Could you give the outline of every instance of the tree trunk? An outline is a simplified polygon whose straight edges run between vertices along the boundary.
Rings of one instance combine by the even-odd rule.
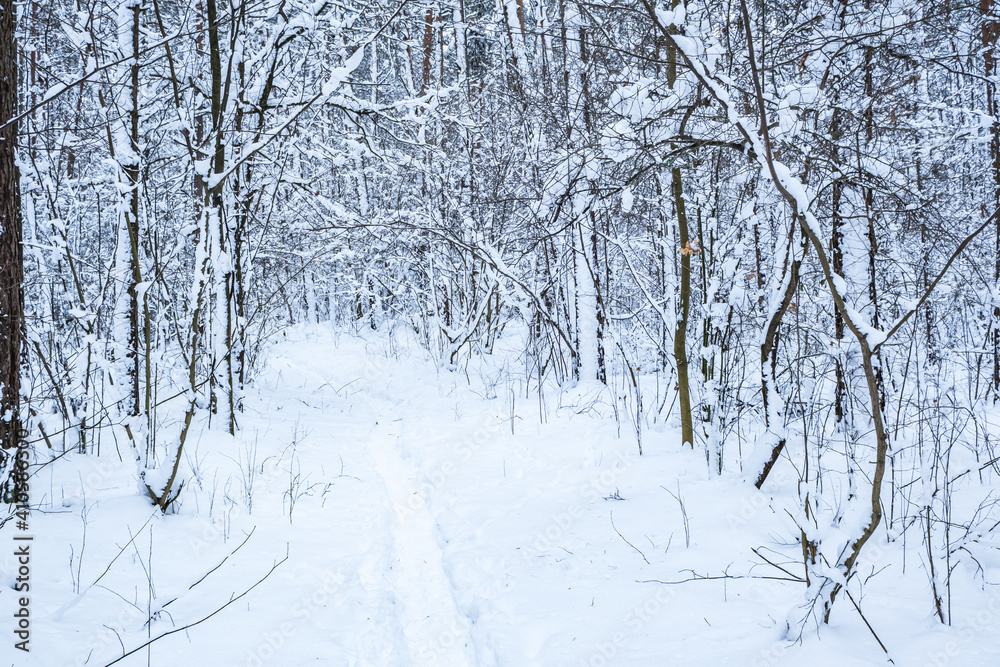
[[[128,158],[122,166],[128,190],[128,200],[124,220],[129,247],[127,287],[128,303],[128,331],[126,356],[128,384],[130,396],[127,414],[133,416],[140,415],[142,403],[140,392],[140,325],[138,287],[142,280],[139,258],[139,180],[140,168],[139,145],[139,85],[140,7],[137,3],[128,8],[132,14],[131,40],[132,62],[130,67],[129,108],[129,145]]]
[[[1000,26],[996,17],[996,0],[980,0],[980,9],[983,20],[982,31],[982,40],[984,52],[984,71],[986,78],[986,113],[994,118],[991,127],[990,160],[993,179],[992,208],[996,208],[1000,203],[1000,120],[998,110],[996,86],[991,79],[996,73],[996,58],[995,49]],[[995,303],[993,311],[993,363],[992,386],[994,404],[1000,399],[1000,303]],[[994,285],[1000,287],[1000,218],[995,226],[994,268]]]
[[[682,442],[694,447],[693,420],[691,408],[686,336],[687,332],[687,323],[690,313],[691,291],[690,283],[691,257],[694,252],[689,240],[688,222],[684,203],[680,168],[675,166],[672,170],[672,188],[678,223],[681,259],[680,276],[680,302],[674,334],[674,353],[677,370],[678,386],[682,432]]]
[[[235,435],[238,398],[234,378],[237,369],[234,360],[237,318],[235,313],[237,290],[236,282],[234,230],[227,219],[224,203],[225,181],[221,178],[226,169],[226,156],[223,127],[228,95],[228,81],[223,78],[222,55],[219,37],[219,18],[216,0],[207,0],[209,51],[212,82],[211,89],[212,139],[214,148],[211,170],[215,177],[206,192],[205,210],[207,214],[206,231],[210,238],[211,251],[209,256],[212,296],[215,305],[211,329],[212,339],[212,365],[214,370],[213,393],[213,409],[217,412],[221,406],[226,431]]]
[[[832,226],[831,238],[832,268],[835,275],[844,278],[843,228],[842,202],[843,184],[839,179],[832,185],[832,214],[831,218]],[[835,360],[835,413],[836,423],[839,428],[845,417],[846,385],[845,370],[843,366],[840,347],[844,338],[845,330],[843,317],[839,310],[835,310],[834,314],[835,322],[835,337],[837,344]],[[835,140],[840,139],[840,134],[837,111],[834,113],[833,132]],[[833,156],[835,164],[839,165],[839,155],[835,146]]]
[[[674,354],[677,372],[680,414],[682,431],[682,442],[694,448],[693,418],[691,405],[687,350],[687,326],[690,313],[691,295],[691,256],[696,252],[689,241],[689,227],[684,204],[681,167],[674,167],[671,172],[672,182],[672,192],[677,218],[679,236],[680,268],[680,302],[674,332]],[[677,50],[672,44],[668,48],[668,65],[667,78],[670,89],[675,86],[677,74]],[[668,29],[672,35],[678,34],[678,26],[671,24]],[[680,4],[680,0],[673,0],[671,7],[675,10]]]
[[[4,123],[0,129],[0,384],[0,448],[8,450],[19,446],[20,420],[20,360],[21,354],[24,304],[23,291],[23,259],[19,172],[16,162],[18,124],[11,121],[17,114],[17,86],[18,78],[17,51],[15,38],[16,12],[13,0],[0,0],[0,123]]]
[[[423,43],[422,75],[420,93],[421,98],[428,93],[430,86],[433,49],[434,24],[435,22],[434,13],[432,9],[428,8],[425,13]]]

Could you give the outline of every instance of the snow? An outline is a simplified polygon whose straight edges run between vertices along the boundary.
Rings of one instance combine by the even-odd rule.
[[[682,446],[676,425],[650,427],[640,458],[634,437],[615,425],[606,389],[590,382],[547,398],[547,407],[524,397],[515,377],[493,374],[501,360],[482,359],[481,370],[467,374],[440,369],[402,332],[358,337],[322,324],[293,328],[269,347],[255,384],[247,390],[241,432],[234,438],[196,423],[184,462],[186,483],[178,512],[163,516],[136,492],[135,466],[107,439],[99,456],[66,454],[59,465],[36,469],[32,497],[46,512],[33,512],[32,653],[12,651],[7,637],[1,654],[17,666],[105,665],[154,637],[202,619],[261,582],[207,621],[160,639],[118,665],[411,665],[474,666],[722,665],[726,664],[846,666],[886,664],[883,653],[846,598],[838,601],[830,627],[806,626],[801,642],[790,640],[785,618],[801,618],[805,587],[757,557],[753,549],[797,576],[802,570],[793,513],[799,505],[791,466],[781,462],[759,492],[737,470],[711,477],[702,452]],[[862,564],[863,596],[852,590],[897,665],[996,665],[1000,659],[1000,592],[966,567],[952,573],[954,626],[936,622],[914,540],[904,569],[901,543],[876,536]],[[9,609],[15,560],[8,548],[0,556],[0,604]],[[825,528],[824,543],[832,549],[855,532],[851,519],[840,530]],[[984,561],[988,581],[996,581],[998,565]],[[163,430],[159,447],[166,448],[175,424]]]
[[[623,188],[621,195],[621,207],[623,213],[631,213],[634,201],[634,196],[629,188]]]

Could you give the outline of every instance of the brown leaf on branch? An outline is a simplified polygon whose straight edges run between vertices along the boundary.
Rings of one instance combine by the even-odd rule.
[[[691,255],[697,255],[700,250],[696,241],[692,246],[692,242],[688,242],[681,250],[681,254],[686,256]]]

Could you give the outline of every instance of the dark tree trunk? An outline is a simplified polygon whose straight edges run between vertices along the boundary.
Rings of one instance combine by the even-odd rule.
[[[992,204],[995,209],[1000,203],[1000,121],[996,120],[998,111],[996,85],[989,79],[996,74],[996,58],[995,49],[1000,26],[996,18],[995,0],[980,0],[980,8],[983,19],[982,30],[982,38],[984,58],[984,73],[987,78],[986,87],[986,99],[987,113],[994,118],[991,128],[990,157],[993,180]],[[992,385],[995,403],[1000,397],[1000,304],[996,304],[993,311],[993,364]],[[994,282],[1000,285],[1000,219],[996,224]]]
[[[18,124],[13,121],[17,112],[17,92],[18,72],[15,36],[16,14],[13,0],[0,0],[0,123],[4,123],[0,129],[0,386],[0,448],[9,449],[18,446],[19,420],[20,366],[23,319],[23,272],[22,225],[20,211],[19,172],[15,161]]]

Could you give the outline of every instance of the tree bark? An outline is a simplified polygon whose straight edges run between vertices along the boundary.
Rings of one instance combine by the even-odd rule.
[[[235,313],[236,290],[233,254],[235,250],[234,232],[227,219],[224,201],[226,155],[223,127],[229,89],[229,72],[224,79],[222,63],[222,52],[219,37],[219,18],[216,0],[207,0],[209,51],[212,82],[211,89],[212,139],[214,146],[212,169],[215,177],[206,193],[205,207],[207,214],[206,232],[211,238],[210,268],[212,289],[215,306],[211,332],[213,340],[212,363],[214,371],[212,410],[217,412],[221,404],[225,428],[231,434],[235,434],[238,397],[235,384],[234,343],[237,323]]]
[[[0,123],[4,123],[0,129],[0,384],[0,448],[8,450],[19,446],[20,418],[20,366],[24,309],[22,227],[20,208],[20,176],[16,161],[16,146],[19,123],[11,122],[17,115],[17,90],[18,74],[16,39],[16,10],[13,0],[0,0]]]
[[[674,332],[673,349],[677,371],[677,380],[682,436],[682,443],[694,447],[693,418],[691,405],[687,350],[687,326],[690,313],[691,293],[691,256],[696,252],[689,241],[689,228],[684,201],[681,169],[678,165],[671,170],[671,187],[677,219],[680,260],[680,302]],[[671,41],[668,45],[668,64],[667,79],[670,89],[674,88],[677,76],[677,50]],[[671,35],[676,35],[679,31],[676,25],[671,24],[667,29]],[[680,4],[680,0],[673,0],[670,7],[675,10]]]
[[[691,257],[694,253],[689,240],[689,231],[683,195],[681,172],[679,166],[671,170],[672,180],[672,189],[678,223],[681,259],[680,270],[680,304],[674,334],[674,353],[677,372],[682,434],[682,443],[694,446],[693,421],[691,407],[686,335],[688,318],[690,313],[691,291],[690,283]]]
[[[980,0],[980,9],[983,21],[982,30],[982,41],[984,52],[984,72],[987,79],[986,86],[986,111],[993,119],[990,130],[990,159],[993,184],[992,201],[993,209],[1000,205],[1000,120],[998,110],[996,85],[991,78],[996,75],[996,55],[995,50],[1000,24],[997,20],[995,0]],[[994,404],[1000,399],[1000,303],[995,303],[993,311],[993,363],[992,384]],[[995,227],[994,264],[994,286],[1000,286],[1000,219]]]
[[[129,148],[128,162],[123,167],[128,188],[128,203],[125,223],[129,246],[128,311],[129,325],[126,356],[130,395],[129,416],[139,415],[141,410],[140,385],[140,327],[138,287],[142,280],[139,258],[139,179],[140,169],[139,146],[139,83],[140,5],[136,3],[130,7],[133,15],[131,34],[133,60],[130,67]],[[146,322],[148,343],[148,317]]]
[[[844,222],[842,211],[843,182],[839,179],[834,182],[832,187],[831,216],[831,240],[832,268],[835,275],[844,278],[843,228]],[[835,360],[835,412],[836,422],[838,426],[843,422],[845,415],[846,389],[846,379],[840,351],[840,347],[845,335],[845,329],[843,317],[839,310],[835,310],[834,314],[835,324],[835,338],[838,345]],[[842,134],[839,119],[839,111],[835,111],[832,124],[831,132],[835,141],[839,141]],[[839,152],[836,145],[833,149],[833,156],[834,164],[839,168]]]

